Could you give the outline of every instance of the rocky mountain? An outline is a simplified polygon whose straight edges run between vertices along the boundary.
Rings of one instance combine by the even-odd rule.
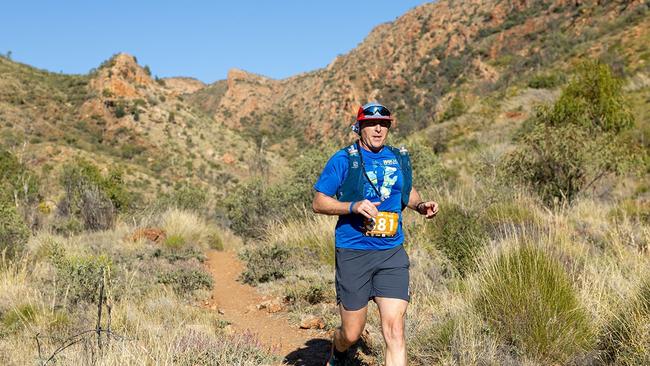
[[[602,1],[556,0],[534,1],[475,0],[455,1],[448,0],[421,5],[392,22],[377,26],[359,46],[347,54],[337,57],[325,68],[281,80],[275,80],[233,69],[226,80],[203,89],[189,98],[199,108],[212,115],[216,121],[251,134],[265,134],[282,149],[294,142],[314,141],[324,137],[342,140],[348,139],[348,128],[359,105],[371,100],[380,100],[393,108],[402,134],[425,128],[440,118],[454,96],[460,94],[469,100],[474,96],[484,96],[518,82],[525,81],[541,71],[561,69],[577,57],[599,57],[626,67],[625,73],[648,72],[647,56],[633,47],[642,47],[648,36],[648,1],[631,0],[607,2]]]
[[[224,192],[226,188],[253,174],[250,167],[255,151],[251,143],[229,128],[216,123],[203,112],[193,107],[184,100],[184,93],[197,91],[206,87],[200,81],[188,78],[153,79],[147,67],[138,66],[136,58],[126,54],[117,54],[87,75],[61,75],[40,70],[0,57],[0,133],[3,148],[8,149],[37,170],[49,171],[74,158],[84,158],[102,166],[118,165],[127,170],[131,186],[147,192],[156,192],[179,181],[186,181],[205,186],[211,190]]]
[[[473,107],[485,115],[504,114],[475,124],[521,122],[532,113],[535,103],[553,98],[552,92],[526,89],[533,79],[567,69],[578,59],[599,58],[612,65],[618,73],[637,83],[636,89],[647,87],[650,70],[650,11],[649,0],[587,1],[550,0],[536,1],[517,0],[457,1],[445,0],[419,6],[394,21],[377,26],[357,48],[334,59],[327,67],[281,80],[277,80],[235,69],[229,72],[227,79],[208,85],[192,78],[152,78],[149,68],[138,65],[134,55],[116,54],[87,75],[66,75],[47,72],[0,57],[0,143],[30,165],[47,172],[78,156],[105,166],[118,164],[128,170],[132,186],[153,193],[178,181],[190,181],[221,192],[258,172],[260,164],[273,167],[265,170],[280,177],[289,157],[299,146],[319,146],[324,141],[344,141],[350,138],[349,127],[360,103],[378,99],[394,109],[398,133],[406,136],[417,130],[436,134],[437,140],[447,136],[471,136],[468,126],[443,136],[438,122],[456,117],[455,108]],[[494,101],[499,101],[512,100],[496,112]]]

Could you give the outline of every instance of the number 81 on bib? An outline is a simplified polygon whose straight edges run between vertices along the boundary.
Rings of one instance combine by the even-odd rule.
[[[399,223],[399,217],[397,213],[380,211],[378,215],[374,218],[368,219],[367,217],[364,222],[365,236],[381,237],[390,237],[395,236]]]

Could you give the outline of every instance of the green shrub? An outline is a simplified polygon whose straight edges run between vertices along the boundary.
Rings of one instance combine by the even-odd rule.
[[[207,207],[208,196],[207,191],[200,187],[187,183],[183,184],[177,184],[174,189],[174,191],[169,194],[164,195],[161,200],[161,204],[166,207],[174,207],[183,210],[198,212],[206,211]]]
[[[126,115],[126,111],[125,107],[123,103],[117,103],[115,107],[114,114],[116,118],[121,118],[125,116]]]
[[[650,280],[646,279],[641,285],[636,295],[627,301],[619,312],[606,324],[599,343],[599,348],[602,352],[602,358],[607,364],[626,365],[645,365],[650,364],[650,332],[647,325],[650,324]]]
[[[75,235],[80,233],[84,230],[84,226],[82,222],[78,219],[74,217],[68,217],[64,218],[56,218],[52,224],[52,228],[54,232],[60,235],[66,236],[70,236]]]
[[[163,284],[172,286],[175,292],[182,295],[186,295],[194,291],[201,289],[211,289],[213,285],[213,280],[210,274],[200,270],[182,268],[177,270],[163,273],[158,276],[158,282]]]
[[[576,66],[576,74],[562,91],[561,95],[557,102],[551,106],[542,107],[538,117],[542,123],[551,126],[562,126],[568,124],[574,124],[585,128],[591,132],[612,132],[616,133],[631,128],[634,123],[634,118],[630,111],[628,102],[623,93],[623,80],[614,76],[609,66],[595,61],[586,61]]]
[[[224,203],[227,213],[228,218],[231,222],[231,229],[238,235],[248,237],[257,238],[262,236],[267,225],[266,220],[272,220],[268,202],[264,199],[265,191],[263,180],[258,179],[254,179],[237,187],[225,198]]]
[[[253,285],[278,279],[284,278],[290,269],[289,258],[289,251],[286,249],[276,244],[271,245],[265,244],[252,248],[246,248],[240,255],[241,259],[246,262],[246,269],[241,275],[242,281]]]
[[[268,185],[262,178],[256,178],[244,183],[227,196],[224,202],[233,231],[239,235],[254,238],[259,238],[263,236],[268,225],[275,220],[281,221],[303,214],[305,207],[311,207],[314,192],[312,186],[318,178],[333,149],[329,146],[324,148],[306,150],[299,156],[291,160],[289,164],[292,170],[284,182],[272,185]]]
[[[586,62],[578,65],[576,75],[564,89],[559,99],[553,106],[540,106],[536,116],[526,127],[527,131],[522,138],[517,149],[504,159],[503,171],[507,180],[522,183],[533,187],[547,204],[553,204],[558,201],[571,201],[577,197],[578,193],[594,185],[606,175],[619,174],[631,170],[637,163],[638,158],[631,146],[618,133],[631,127],[634,121],[622,93],[622,81],[613,76],[608,66],[595,62]]]
[[[562,84],[564,80],[563,74],[555,73],[549,74],[536,74],[529,80],[528,85],[530,88],[539,89],[551,89],[556,87]]]
[[[182,248],[185,246],[186,242],[185,238],[181,235],[177,234],[173,234],[175,235],[170,235],[165,238],[164,243],[165,247],[169,248],[170,249],[177,250]]]
[[[30,233],[22,218],[17,212],[15,208],[12,204],[0,201],[0,256],[4,251],[8,257],[11,258],[22,252],[29,237]]]
[[[458,117],[462,115],[467,111],[467,107],[465,103],[460,95],[456,95],[451,101],[448,107],[440,118],[440,122],[442,122]]]
[[[437,147],[434,143],[417,140],[408,140],[410,141],[399,142],[399,146],[403,145],[408,149],[414,173],[413,180],[413,184],[416,188],[421,187],[441,187],[439,186],[454,187],[457,176],[451,171],[443,166],[440,161],[435,152]]]
[[[331,291],[332,287],[330,283],[325,282],[320,278],[301,278],[294,283],[288,284],[284,286],[285,290],[285,300],[292,302],[299,301],[303,301],[308,304],[313,305],[320,303],[326,300],[329,297],[333,299],[334,295]]]
[[[528,245],[524,245],[507,253],[501,254],[495,261],[484,266],[480,274],[474,305],[494,333],[506,344],[512,346],[512,354],[523,354],[534,358],[545,364],[566,364],[572,359],[580,356],[593,346],[594,336],[588,316],[578,300],[569,278],[559,263],[538,249]]]
[[[17,203],[32,204],[39,200],[39,183],[35,174],[34,174],[12,154],[6,150],[0,149],[0,201],[5,201]],[[18,198],[18,202],[14,201]]]
[[[486,243],[488,239],[487,232],[480,220],[477,213],[454,204],[445,205],[444,214],[437,216],[435,220],[427,223],[426,228],[426,239],[430,244],[427,246],[434,246],[448,257],[458,272],[462,275],[475,268],[475,258],[478,252]]]
[[[107,176],[102,175],[98,167],[85,160],[79,160],[64,165],[60,181],[66,194],[58,206],[60,214],[77,218],[82,221],[86,229],[95,230],[103,230],[111,227],[114,221],[116,211],[125,211],[132,200],[131,194],[126,190],[121,171],[113,168],[109,172]]]
[[[223,240],[221,236],[218,232],[214,231],[209,234],[207,240],[209,249],[219,250],[220,251],[224,249],[224,247]]]
[[[106,292],[110,286],[110,271],[112,264],[110,259],[106,255],[92,256],[66,256],[64,252],[59,250],[52,253],[50,258],[56,270],[59,296],[63,299],[67,298],[68,302],[73,305],[81,302],[94,303],[98,302],[99,296],[100,285],[104,280]]]

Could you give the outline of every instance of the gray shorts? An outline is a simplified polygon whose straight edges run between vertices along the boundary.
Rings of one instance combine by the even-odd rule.
[[[409,258],[401,244],[396,247],[384,250],[362,250],[342,248],[336,248],[335,260],[336,264],[336,283],[337,303],[341,303],[346,310],[358,310],[366,306],[369,300],[375,297],[381,297],[402,299],[408,301],[410,300],[409,289]]]

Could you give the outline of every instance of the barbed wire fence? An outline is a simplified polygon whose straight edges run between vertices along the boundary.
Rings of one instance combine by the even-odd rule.
[[[48,338],[53,339],[53,336],[43,336],[40,332],[34,335],[38,352],[38,358],[41,366],[45,366],[56,362],[56,357],[73,346],[82,344],[84,349],[84,354],[89,356],[89,364],[93,365],[97,364],[98,359],[102,357],[106,348],[110,346],[111,339],[124,341],[129,339],[112,331],[111,326],[111,319],[112,307],[109,296],[106,295],[107,279],[105,268],[102,268],[100,274],[97,285],[99,294],[97,305],[97,317],[95,327],[91,329],[82,330],[64,339],[54,351],[48,356],[44,351],[41,339]],[[106,325],[105,328],[102,324],[103,320]]]

